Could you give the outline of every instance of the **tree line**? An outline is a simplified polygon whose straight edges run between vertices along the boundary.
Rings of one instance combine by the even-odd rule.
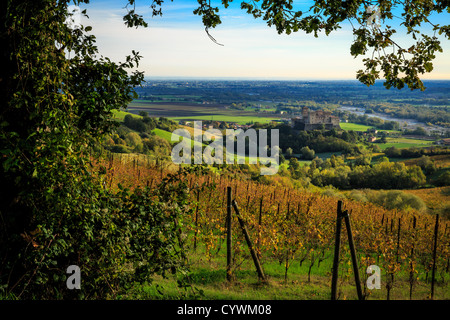
[[[426,177],[422,170],[419,166],[407,166],[403,163],[399,162],[390,162],[388,158],[384,158],[381,162],[373,165],[352,165],[346,164],[343,157],[332,155],[332,157],[325,160],[318,158],[312,160],[311,164],[302,167],[296,158],[289,159],[289,169],[291,176],[295,179],[302,179],[308,181],[314,185],[321,187],[332,186],[343,190],[364,188],[377,189],[404,189],[420,187],[426,183]]]

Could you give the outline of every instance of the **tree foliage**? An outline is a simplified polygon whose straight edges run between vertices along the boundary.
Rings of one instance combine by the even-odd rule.
[[[112,191],[105,187],[103,180],[104,170],[97,171],[92,161],[100,155],[95,153],[102,139],[116,127],[111,110],[124,108],[135,96],[134,87],[142,83],[143,73],[130,70],[138,66],[140,55],[133,50],[123,63],[116,63],[98,54],[94,36],[89,34],[90,26],[71,27],[66,23],[69,1],[52,1],[48,0],[26,1],[1,1],[1,14],[0,34],[2,45],[0,50],[4,63],[0,73],[0,163],[0,293],[8,297],[49,299],[60,298],[103,298],[115,294],[134,281],[150,281],[153,273],[175,272],[181,268],[183,259],[177,235],[177,216],[183,213],[185,200],[183,188],[173,189],[169,178],[154,192],[144,189]],[[82,289],[71,291],[66,288],[66,268],[71,264],[79,265],[82,275]]]
[[[343,157],[333,155],[325,160],[316,157],[309,166],[300,167],[292,158],[289,163],[291,174],[294,179],[303,179],[308,178],[312,184],[321,187],[331,186],[341,189],[359,189],[363,188],[378,189],[403,189],[420,187],[426,183],[426,177],[420,166],[407,166],[403,163],[397,162],[390,162],[387,158],[383,161],[376,164],[370,165],[371,156],[365,155],[356,159],[353,166],[346,164]]]

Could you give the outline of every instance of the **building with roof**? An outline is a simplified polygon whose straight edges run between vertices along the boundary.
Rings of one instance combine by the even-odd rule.
[[[329,130],[334,129],[340,129],[339,118],[335,116],[331,115],[331,113],[323,110],[311,111],[307,107],[303,107],[301,117],[291,118],[291,126],[296,130],[302,130],[307,131],[319,129],[323,128]]]

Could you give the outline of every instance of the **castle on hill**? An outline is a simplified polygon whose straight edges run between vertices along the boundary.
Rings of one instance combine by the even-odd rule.
[[[338,117],[334,116],[329,112],[320,110],[314,111],[310,111],[308,107],[303,107],[301,117],[296,117],[291,119],[291,126],[296,130],[302,130],[306,131],[324,128],[328,130],[334,129],[340,129],[339,121]]]

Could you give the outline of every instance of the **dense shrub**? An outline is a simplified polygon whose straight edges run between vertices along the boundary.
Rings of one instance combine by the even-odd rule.
[[[376,204],[383,206],[388,209],[393,209],[404,210],[413,209],[422,212],[426,211],[427,207],[423,200],[419,197],[413,194],[408,193],[397,190],[392,190],[388,191],[380,191],[367,194],[368,200]]]
[[[358,165],[351,167],[345,164],[342,157],[331,156],[331,158],[324,161],[320,159],[314,159],[308,169],[307,174],[313,184],[320,187],[331,185],[340,189],[368,188],[375,189],[395,189],[416,188],[426,184],[426,178],[420,167],[416,166],[406,166],[404,163],[384,161],[371,166],[367,165]],[[301,170],[296,168],[296,160],[290,160],[290,168],[293,174]],[[299,178],[302,175],[291,176]]]
[[[437,186],[446,186],[450,185],[450,170],[446,170],[433,180],[432,183]]]
[[[302,158],[306,160],[310,160],[314,159],[315,155],[315,151],[311,149],[307,146],[305,147],[304,147],[300,150],[302,155]]]
[[[147,188],[131,190],[122,187],[115,193],[95,186],[89,178],[82,178],[77,181],[78,187],[74,188],[70,183],[60,188],[46,191],[39,197],[34,197],[33,202],[39,208],[47,208],[35,212],[26,229],[19,236],[11,232],[2,242],[3,253],[7,252],[9,256],[8,262],[2,266],[2,282],[10,296],[25,299],[45,299],[72,298],[95,299],[112,297],[126,289],[135,282],[151,282],[153,275],[157,273],[164,275],[185,269],[183,247],[178,231],[180,216],[187,212],[187,185],[173,183],[182,177],[172,175],[165,179],[158,188],[152,191]],[[78,265],[81,270],[81,290],[68,290],[65,282],[67,278],[66,269],[69,265]],[[16,227],[8,218],[4,227]],[[54,200],[61,200],[57,205]]]
[[[419,197],[413,194],[405,192],[398,190],[379,190],[363,189],[361,190],[353,190],[347,194],[347,198],[352,199],[359,202],[370,202],[384,207],[388,209],[407,210],[413,209],[424,213],[427,209],[425,202]]]

